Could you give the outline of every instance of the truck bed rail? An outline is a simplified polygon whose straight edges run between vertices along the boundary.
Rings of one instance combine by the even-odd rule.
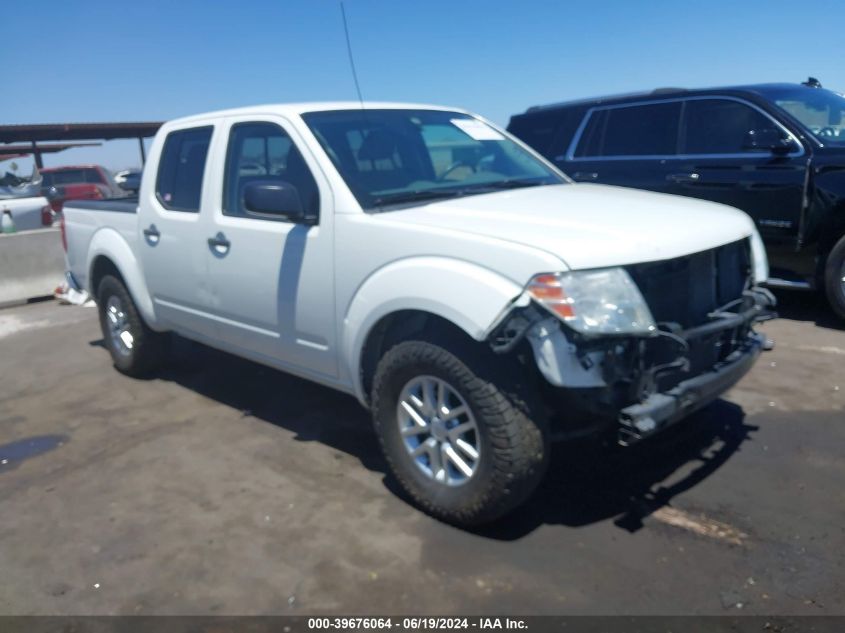
[[[132,198],[124,198],[100,200],[76,200],[64,202],[63,208],[75,208],[93,211],[104,211],[137,214],[138,198]]]

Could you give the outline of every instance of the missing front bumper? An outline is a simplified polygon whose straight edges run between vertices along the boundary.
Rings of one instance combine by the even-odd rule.
[[[642,336],[585,336],[571,330],[532,303],[515,308],[491,333],[488,340],[493,351],[500,354],[513,353],[524,341],[530,346],[538,373],[544,378],[541,385],[548,411],[557,427],[552,433],[559,439],[613,430],[622,446],[632,444],[663,429],[716,399],[747,373],[769,342],[766,337],[753,331],[754,324],[774,318],[775,299],[768,291],[752,286],[739,298],[708,314],[708,321],[684,330],[678,323],[660,323],[658,331]]]
[[[713,401],[735,384],[751,369],[763,349],[766,339],[764,335],[757,333],[750,333],[746,344],[733,352],[730,356],[710,371],[681,382],[666,392],[652,394],[642,402],[623,408],[620,412],[618,418],[619,427],[618,440],[621,445],[630,445],[667,427]]]

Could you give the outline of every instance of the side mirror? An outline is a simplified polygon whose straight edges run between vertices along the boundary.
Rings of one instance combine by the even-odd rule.
[[[262,180],[252,182],[246,185],[243,193],[245,210],[254,213],[278,216],[293,221],[305,222],[309,220],[301,201],[297,188],[288,182],[276,180]]]
[[[787,136],[782,130],[774,128],[767,128],[763,129],[751,130],[746,134],[742,149],[754,151],[768,151],[774,154],[786,154],[796,149],[794,140]]]

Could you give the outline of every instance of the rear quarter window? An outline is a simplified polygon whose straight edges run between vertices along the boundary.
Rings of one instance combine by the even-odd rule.
[[[205,165],[213,128],[212,126],[173,131],[166,137],[161,154],[156,183],[156,195],[160,203],[169,210],[192,212],[199,212]]]
[[[571,142],[585,114],[585,107],[573,108],[556,109],[543,112],[530,112],[512,118],[507,130],[513,134],[550,160],[561,161],[565,159],[565,153]]]

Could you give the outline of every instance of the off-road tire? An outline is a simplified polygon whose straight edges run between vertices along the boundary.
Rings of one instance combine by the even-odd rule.
[[[491,354],[481,358],[458,345],[443,345],[417,340],[399,343],[387,351],[378,363],[373,380],[372,399],[374,426],[389,467],[403,489],[419,507],[436,518],[461,527],[477,526],[500,518],[527,500],[541,480],[548,464],[550,446],[547,422],[530,385],[526,384],[524,371]],[[472,411],[479,431],[481,449],[476,471],[466,483],[453,487],[437,481],[421,471],[405,447],[397,417],[400,393],[404,385],[417,376],[432,376],[444,380],[457,391]]]
[[[842,237],[833,248],[826,259],[825,272],[825,288],[827,297],[830,304],[833,309],[840,318],[845,319],[845,281],[842,280],[845,275],[845,237]]]
[[[155,332],[145,324],[124,284],[116,277],[108,275],[101,280],[97,292],[97,305],[104,343],[111,355],[114,366],[120,372],[133,377],[142,377],[150,374],[159,366],[166,351],[166,335]],[[133,338],[132,350],[121,352],[111,333],[108,312],[109,299],[113,297],[117,299],[125,316],[127,327]]]

